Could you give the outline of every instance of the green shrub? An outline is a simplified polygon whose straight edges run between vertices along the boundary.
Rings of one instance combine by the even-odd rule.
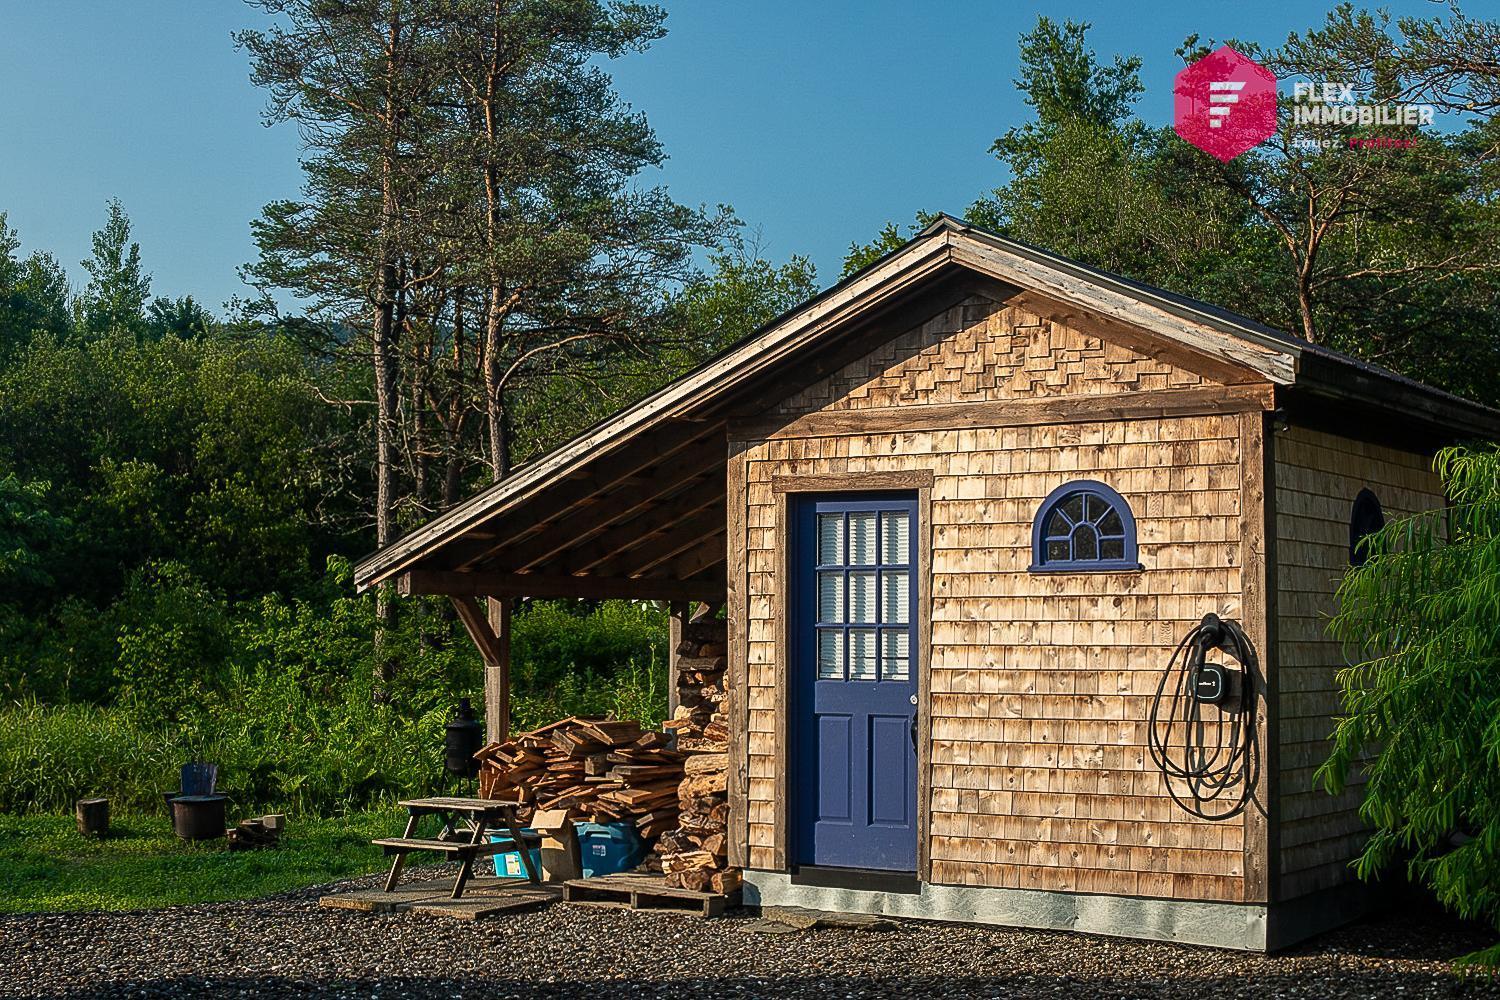
[[[592,606],[576,602],[529,602],[513,617],[513,676],[530,688],[547,688],[561,683],[568,676],[586,675],[609,676],[626,664],[637,662],[664,662],[668,615],[662,605],[623,601],[608,601]]]
[[[1367,561],[1344,576],[1332,629],[1354,665],[1339,673],[1344,712],[1333,733],[1333,752],[1318,773],[1330,793],[1339,794],[1354,775],[1364,775],[1360,816],[1373,830],[1356,865],[1360,876],[1372,879],[1402,861],[1413,880],[1429,886],[1446,906],[1465,918],[1481,920],[1500,930],[1500,697],[1494,681],[1500,666],[1500,631],[1494,626],[1500,603],[1500,450],[1445,449],[1434,463],[1452,503],[1446,509],[1395,520],[1367,539]],[[1500,944],[1468,957],[1468,963],[1500,966]]]
[[[105,794],[121,809],[161,810],[162,793],[176,788],[179,766],[192,759],[218,763],[221,786],[241,809],[278,809],[327,815],[372,807],[446,786],[441,767],[443,728],[461,696],[482,704],[482,672],[478,656],[439,602],[401,602],[397,625],[384,633],[381,652],[401,665],[395,678],[375,684],[374,601],[348,592],[348,563],[333,559],[321,590],[304,597],[267,596],[258,601],[229,604],[180,567],[164,566],[140,575],[101,626],[119,646],[117,696],[111,704],[47,703],[26,692],[0,711],[0,811],[65,812],[79,796]],[[513,730],[528,729],[574,714],[612,714],[656,726],[666,714],[665,613],[652,606],[609,601],[596,607],[550,603],[525,606],[514,618],[516,636],[512,704]]]

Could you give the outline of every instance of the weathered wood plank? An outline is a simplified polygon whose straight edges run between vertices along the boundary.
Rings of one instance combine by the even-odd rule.
[[[811,437],[1064,424],[1247,412],[1271,409],[1271,386],[1262,384],[1193,388],[1142,390],[1115,395],[1079,396],[1022,401],[943,403],[823,411],[731,422],[728,433],[736,440],[754,440],[772,437]]]
[[[723,582],[708,580],[678,580],[654,577],[610,578],[603,577],[415,570],[398,576],[398,590],[404,596],[423,594],[456,596],[509,596],[513,597],[602,599],[617,598],[652,600],[702,600],[716,604],[722,602],[724,590]]]

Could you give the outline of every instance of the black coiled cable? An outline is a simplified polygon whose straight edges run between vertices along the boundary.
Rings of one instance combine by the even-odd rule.
[[[1224,820],[1244,811],[1256,782],[1258,762],[1254,744],[1255,722],[1253,682],[1254,649],[1238,623],[1209,614],[1182,639],[1162,675],[1149,711],[1149,747],[1153,763],[1164,773],[1169,794],[1184,809],[1207,820]],[[1222,704],[1215,708],[1216,720],[1204,721],[1201,702],[1193,693],[1199,669],[1212,649],[1224,650],[1244,668],[1244,682],[1237,706]],[[1165,717],[1161,714],[1169,683],[1175,673],[1177,680],[1170,694]],[[1174,731],[1181,735],[1174,743]]]

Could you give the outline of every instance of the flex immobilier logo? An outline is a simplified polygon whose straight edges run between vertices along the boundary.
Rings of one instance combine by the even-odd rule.
[[[1277,108],[1276,79],[1267,69],[1228,46],[1224,46],[1191,64],[1177,74],[1174,89],[1174,128],[1183,139],[1222,161],[1230,160],[1273,135],[1277,126]]]

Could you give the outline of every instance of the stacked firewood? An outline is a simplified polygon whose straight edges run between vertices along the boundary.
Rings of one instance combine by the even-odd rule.
[[[678,787],[683,780],[685,753],[670,747],[671,738],[664,732],[643,732],[636,721],[572,717],[498,743],[488,744],[475,755],[480,762],[479,791],[482,798],[520,803],[520,817],[524,823],[535,809],[568,809],[574,819],[598,822],[633,821],[644,840],[654,838],[678,825]]]
[[[665,728],[676,731],[679,749],[686,752],[683,778],[676,792],[679,812],[676,828],[661,835],[650,866],[660,868],[671,886],[729,894],[739,888],[739,871],[727,866],[728,802],[727,701],[724,683],[727,648],[726,622],[709,616],[705,611],[684,624],[675,659],[679,706]]]

